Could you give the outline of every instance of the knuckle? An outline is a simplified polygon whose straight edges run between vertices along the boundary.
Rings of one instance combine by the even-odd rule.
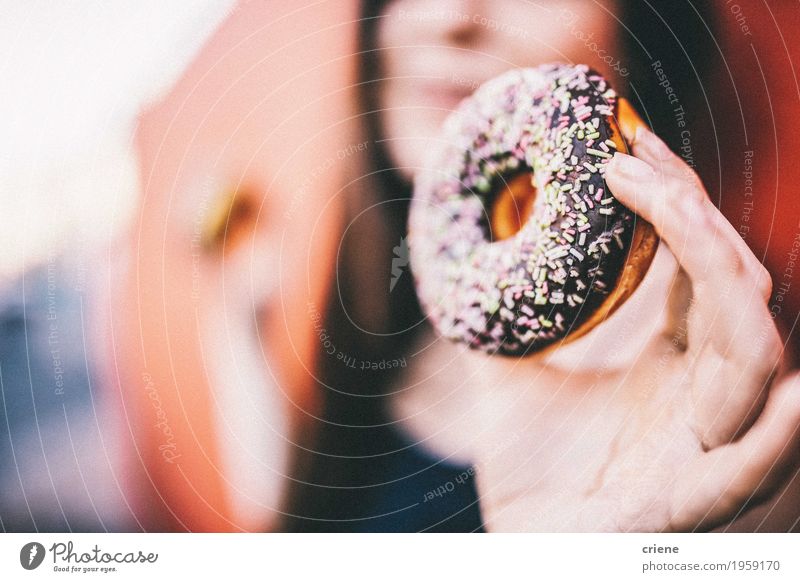
[[[754,278],[756,289],[765,300],[768,300],[772,293],[773,285],[772,277],[767,269],[759,263],[756,268]]]
[[[690,225],[694,228],[701,228],[705,229],[708,225],[708,220],[703,208],[699,201],[695,198],[685,195],[685,192],[677,192],[672,195],[681,216],[687,226]]]
[[[746,256],[741,253],[740,249],[729,243],[728,244],[722,243],[726,246],[726,251],[730,258],[731,269],[735,276],[739,277],[741,279],[746,279],[748,284],[751,284],[752,270]]]
[[[768,354],[772,355],[771,360],[774,368],[777,368],[780,364],[784,355],[784,345],[778,329],[773,324],[771,327],[771,332],[767,343],[768,347]]]
[[[792,419],[800,421],[800,374],[796,374],[784,380],[784,382],[793,384],[793,390],[787,390],[787,395],[781,405],[782,407]],[[795,432],[795,438],[800,440],[800,429]]]
[[[708,197],[700,179],[692,169],[687,167],[683,170],[681,175],[670,176],[669,181],[669,187],[674,196],[683,199],[688,199],[694,202],[704,202],[708,201]]]
[[[742,257],[734,246],[725,240],[718,240],[714,243],[717,247],[715,264],[710,268],[715,271],[718,281],[724,285],[725,295],[727,296],[734,292],[738,294],[743,294],[744,268],[742,262]]]
[[[692,196],[700,200],[704,200],[708,198],[706,191],[701,179],[695,170],[688,166],[685,166],[684,171],[684,177],[687,188],[691,191]]]

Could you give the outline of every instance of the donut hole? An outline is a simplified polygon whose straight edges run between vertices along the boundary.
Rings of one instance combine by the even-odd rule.
[[[533,184],[532,174],[528,172],[520,173],[500,182],[497,193],[489,198],[491,202],[489,212],[490,240],[494,242],[501,241],[512,237],[517,234],[528,221],[533,211],[537,190]]]

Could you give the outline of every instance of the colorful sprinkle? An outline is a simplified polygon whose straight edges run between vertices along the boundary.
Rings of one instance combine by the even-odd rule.
[[[490,352],[520,354],[538,350],[564,337],[602,302],[616,282],[618,271],[624,264],[633,229],[634,215],[605,191],[603,172],[616,146],[610,121],[617,96],[603,78],[584,66],[550,65],[537,68],[511,71],[483,85],[446,120],[440,146],[432,152],[435,172],[418,176],[409,219],[409,244],[419,297],[431,321],[442,335]],[[531,172],[541,189],[533,218],[513,237],[492,243],[488,240],[487,218],[491,213],[492,190],[520,172]]]

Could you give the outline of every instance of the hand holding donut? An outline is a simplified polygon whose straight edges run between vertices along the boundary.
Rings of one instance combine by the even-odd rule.
[[[767,307],[772,284],[767,273],[736,232],[712,204],[696,174],[656,136],[639,123],[621,127],[636,157],[617,152],[607,168],[606,182],[618,200],[654,226],[663,243],[643,285],[615,315],[587,335],[552,352],[515,360],[469,354],[472,374],[467,384],[477,387],[473,394],[480,425],[476,461],[481,508],[489,530],[562,531],[703,531],[729,521],[774,492],[797,465],[800,440],[800,376],[796,372],[777,378],[783,346]]]

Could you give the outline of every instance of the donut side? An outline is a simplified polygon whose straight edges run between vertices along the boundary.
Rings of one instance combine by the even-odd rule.
[[[651,224],[637,215],[628,255],[617,280],[610,293],[591,315],[565,337],[563,343],[571,342],[585,335],[611,315],[632,295],[644,278],[654,258],[659,242],[659,238]],[[630,130],[625,132],[631,134],[635,131],[635,127],[644,123],[629,102],[623,98],[617,98],[616,116],[608,120],[613,132],[612,139],[617,146],[618,151],[630,154],[630,150],[621,130],[623,126]]]

